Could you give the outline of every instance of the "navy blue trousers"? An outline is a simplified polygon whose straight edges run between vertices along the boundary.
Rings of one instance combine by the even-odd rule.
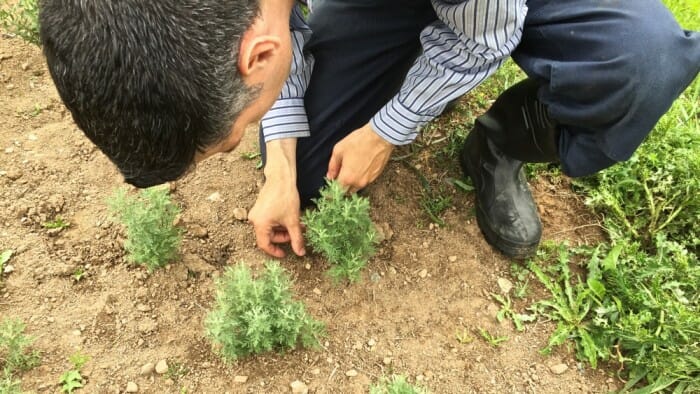
[[[591,174],[629,158],[671,104],[696,76],[700,68],[700,34],[683,30],[660,0],[529,0],[522,40],[512,57],[528,76],[541,81],[540,98],[548,107],[550,116],[562,125],[559,149],[562,171],[573,177]],[[421,50],[418,33],[437,19],[429,0],[316,0],[309,22],[314,34],[306,48],[315,56],[315,66],[305,100],[312,137],[299,139],[297,146],[298,183],[302,204],[306,205],[323,184],[333,146],[346,135],[365,124],[399,89],[408,70]]]

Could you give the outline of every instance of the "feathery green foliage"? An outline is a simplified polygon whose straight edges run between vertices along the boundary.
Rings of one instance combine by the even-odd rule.
[[[313,250],[321,253],[333,265],[329,272],[332,277],[337,280],[346,278],[353,282],[359,279],[360,272],[375,251],[376,231],[369,214],[369,200],[356,194],[346,197],[345,192],[337,181],[328,181],[327,186],[321,189],[319,198],[314,200],[317,206],[315,210],[307,210],[304,215],[303,222],[306,226],[306,237]]]
[[[38,351],[30,351],[29,348],[35,339],[24,335],[25,326],[20,320],[14,319],[4,319],[0,324],[0,370],[2,371],[0,377],[0,394],[17,394],[21,393],[20,381],[15,377],[18,372],[26,371],[38,365],[39,363],[39,355]]]
[[[181,230],[172,223],[180,212],[179,207],[172,201],[166,188],[159,187],[142,190],[137,196],[128,195],[125,189],[120,189],[107,201],[112,213],[120,223],[126,227],[127,237],[124,246],[129,254],[128,259],[133,262],[144,265],[151,271],[164,266],[168,263],[177,258],[181,240]]]
[[[6,9],[8,0],[0,0],[0,26],[10,33],[15,34],[28,42],[36,45],[40,45],[38,18],[38,0],[20,0],[12,6]]]
[[[370,388],[370,394],[426,394],[429,392],[423,388],[414,386],[407,382],[406,377],[402,375],[394,375],[390,378],[383,377],[377,385],[372,385]]]
[[[324,334],[324,324],[313,319],[307,312],[303,303],[292,299],[291,280],[278,263],[271,261],[266,263],[265,269],[257,279],[253,278],[250,270],[243,262],[229,268],[217,282],[216,301],[215,309],[210,312],[206,320],[207,334],[214,343],[225,360],[233,360],[253,354],[277,350],[294,349],[300,342],[303,347],[318,347],[318,338]]]

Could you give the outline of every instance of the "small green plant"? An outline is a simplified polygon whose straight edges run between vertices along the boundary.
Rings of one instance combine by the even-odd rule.
[[[291,281],[288,276],[277,262],[271,261],[266,263],[264,271],[257,279],[253,278],[250,270],[243,262],[227,269],[223,276],[217,281],[215,308],[208,315],[206,319],[207,334],[213,342],[224,359],[232,361],[248,355],[277,350],[294,349],[300,342],[303,347],[318,347],[318,338],[324,334],[324,325],[307,314],[304,303],[292,300]]]
[[[492,294],[492,297],[496,300],[501,304],[501,308],[497,314],[497,320],[500,322],[507,318],[514,322],[513,323],[518,331],[524,331],[524,322],[528,322],[536,320],[536,316],[534,315],[523,314],[515,312],[512,307],[512,302],[509,295],[507,295],[504,297],[498,294]]]
[[[424,188],[421,195],[420,204],[423,209],[433,222],[444,228],[445,223],[441,216],[452,204],[452,199],[446,192],[442,186],[438,188]]]
[[[77,282],[81,281],[87,273],[84,268],[80,267],[74,271],[72,275],[73,279]]]
[[[370,394],[427,394],[427,392],[424,388],[415,386],[408,383],[406,377],[402,375],[394,375],[390,378],[382,377],[379,383],[370,387]]]
[[[463,344],[467,344],[473,342],[475,338],[472,336],[466,328],[463,328],[461,332],[459,331],[455,332],[455,337],[459,343]]]
[[[25,325],[20,320],[14,319],[4,319],[0,325],[0,367],[12,374],[18,371],[26,371],[38,365],[39,361],[39,355],[37,351],[29,351],[28,349],[35,339],[24,335]]]
[[[172,223],[180,212],[179,207],[172,201],[166,188],[160,187],[155,187],[143,190],[136,196],[131,196],[123,189],[117,191],[107,202],[115,218],[126,227],[127,237],[124,246],[129,255],[128,259],[133,262],[144,265],[151,271],[164,266],[178,256],[181,239],[181,230]]]
[[[36,45],[40,45],[38,17],[38,0],[20,0],[8,9],[0,9],[0,26],[10,33],[15,34],[28,42]],[[0,5],[4,5],[7,0],[3,0]]]
[[[21,387],[21,382],[15,379],[12,375],[8,369],[4,369],[0,377],[0,394],[22,394]]]
[[[353,282],[359,279],[360,272],[375,251],[376,231],[369,214],[369,202],[367,198],[360,197],[356,193],[346,198],[344,190],[337,181],[330,181],[320,192],[321,196],[315,200],[317,206],[316,210],[307,210],[304,215],[303,222],[306,226],[306,237],[313,250],[322,253],[332,266],[329,272],[332,277],[337,280],[346,278]]]
[[[177,382],[183,377],[189,373],[189,369],[184,365],[178,362],[173,362],[167,366],[168,368],[165,374],[167,378]]]
[[[505,342],[509,340],[510,339],[506,336],[493,336],[488,330],[481,328],[479,328],[479,332],[483,339],[487,341],[490,345],[494,347],[498,347]]]
[[[47,229],[64,229],[70,227],[71,223],[65,220],[62,217],[58,216],[53,220],[49,221],[43,223],[42,226]]]
[[[69,357],[69,360],[74,367],[70,370],[65,372],[60,376],[61,392],[70,394],[75,390],[84,386],[85,381],[80,372],[81,369],[90,359],[89,355],[82,354],[79,350]]]

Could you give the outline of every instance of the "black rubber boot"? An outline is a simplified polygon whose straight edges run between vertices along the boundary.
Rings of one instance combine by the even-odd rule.
[[[471,178],[475,186],[477,222],[487,241],[504,254],[512,258],[521,259],[534,255],[541,238],[542,226],[536,207],[522,171],[523,162],[558,162],[558,130],[556,124],[550,120],[545,108],[537,99],[538,83],[528,79],[517,84],[502,93],[486,114],[477,118],[473,131],[469,135],[460,154],[460,163],[465,174]]]

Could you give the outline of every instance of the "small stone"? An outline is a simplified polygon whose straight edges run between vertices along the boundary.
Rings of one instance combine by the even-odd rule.
[[[346,376],[351,377],[355,377],[359,374],[358,373],[355,369],[351,369],[346,372]]]
[[[563,374],[567,369],[568,371],[568,367],[567,365],[562,363],[563,364],[557,364],[550,367],[550,371],[554,374],[559,375]]]
[[[449,256],[448,258],[449,262],[452,262],[453,263],[457,261],[457,256]]]
[[[320,370],[319,368],[315,368],[311,370],[310,373],[314,375],[319,375],[321,371]]]
[[[141,312],[148,312],[152,310],[153,309],[149,306],[145,304],[139,303],[136,307],[137,310]]]
[[[394,235],[394,233],[390,226],[388,222],[384,222],[379,224],[375,224],[376,238],[376,243],[381,243],[385,241],[388,241],[392,239]]]
[[[126,390],[127,393],[134,393],[138,392],[138,387],[136,383],[134,382],[128,382]]]
[[[320,289],[316,288],[315,288],[311,291],[313,291],[313,293],[320,296],[322,293]]]
[[[189,271],[199,274],[207,274],[212,273],[216,271],[215,267],[211,265],[201,257],[195,254],[187,253],[182,258],[183,262]]]
[[[390,357],[384,357],[383,362],[383,364],[388,366],[389,365],[392,363],[392,358]]]
[[[505,278],[497,278],[497,283],[502,293],[507,294],[508,294],[513,287],[513,283],[509,280]]]
[[[15,269],[13,265],[12,265],[9,264],[4,267],[3,272],[4,274],[8,274],[14,272]]]
[[[373,347],[376,346],[376,340],[372,338],[368,340],[367,344],[369,347]]]
[[[22,177],[23,176],[22,172],[21,172],[17,170],[10,170],[6,173],[6,177],[11,180],[14,181]]]
[[[155,372],[159,374],[163,374],[167,372],[169,367],[166,360],[165,359],[161,359],[156,365],[155,368]]]
[[[241,207],[238,207],[233,209],[233,216],[236,220],[241,221],[246,221],[248,213],[246,209]]]
[[[299,394],[307,394],[308,392],[308,388],[306,384],[303,382],[298,380],[293,382],[290,385],[292,393]]]
[[[426,278],[428,273],[427,270],[428,269],[424,269],[422,270],[418,273],[418,276],[421,278]]]
[[[312,264],[306,263],[304,267],[305,267],[306,270],[310,270],[311,269],[311,265]]]
[[[222,201],[222,197],[220,193],[218,192],[214,192],[206,198],[208,201],[213,202],[217,202]]]
[[[246,383],[248,379],[248,376],[240,375],[238,375],[234,377],[234,383]]]
[[[192,225],[190,229],[190,233],[194,236],[198,238],[206,238],[208,235],[208,230],[202,226],[198,225],[194,224],[196,225]]]
[[[23,71],[27,71],[28,70],[30,65],[29,64],[28,62],[25,62],[21,64],[21,68]]]
[[[153,373],[155,369],[155,365],[154,364],[149,362],[143,365],[140,370],[140,374],[143,376],[145,376],[149,375]]]

